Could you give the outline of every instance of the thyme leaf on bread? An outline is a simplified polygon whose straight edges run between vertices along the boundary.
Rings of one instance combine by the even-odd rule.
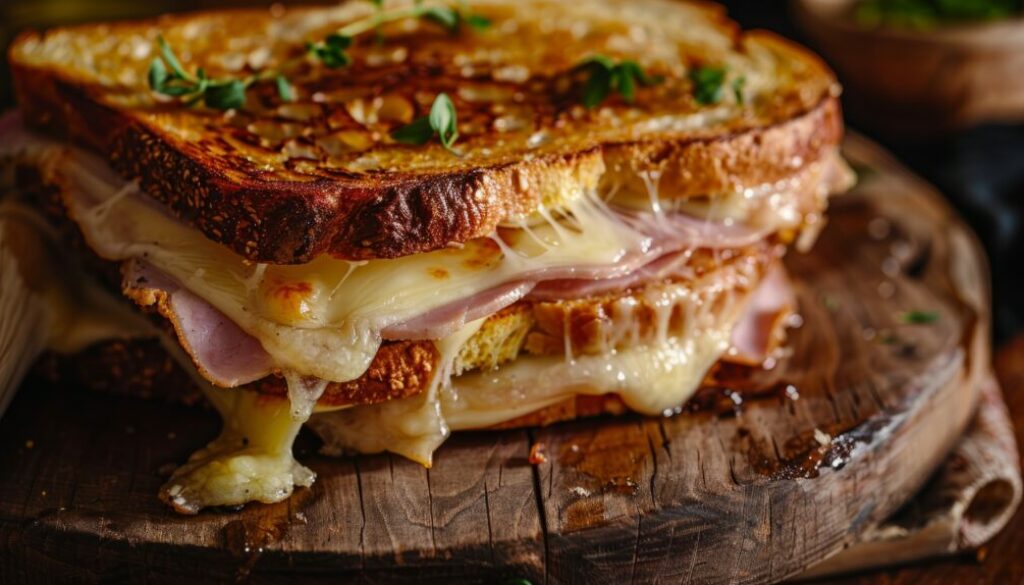
[[[635,100],[635,89],[638,84],[644,86],[652,86],[662,82],[662,77],[648,75],[636,61],[621,61],[617,63],[612,59],[603,55],[594,55],[577,64],[574,70],[586,72],[588,77],[583,89],[582,104],[588,108],[593,108],[600,104],[614,91],[619,93],[626,102],[632,104]]]
[[[391,137],[398,142],[409,144],[420,145],[424,144],[436,136],[444,147],[454,153],[453,146],[458,137],[456,109],[450,97],[444,93],[440,93],[436,97],[428,114],[392,132]]]
[[[936,312],[917,310],[912,310],[901,314],[900,317],[901,321],[908,324],[931,324],[936,322],[939,320],[939,316]]]
[[[156,92],[181,99],[184,104],[189,105],[202,101],[206,106],[217,109],[228,109],[241,107],[244,103],[246,88],[254,82],[248,78],[244,80],[230,78],[214,79],[207,77],[204,69],[199,67],[193,75],[184,69],[174,52],[162,36],[158,36],[158,46],[161,54],[151,62],[148,74],[149,85]]]
[[[242,77],[208,78],[201,67],[194,74],[187,71],[162,35],[157,38],[159,55],[151,61],[148,73],[149,86],[156,93],[178,99],[181,104],[188,106],[201,102],[208,107],[221,110],[244,108],[247,90],[255,84],[265,82],[274,82],[279,99],[286,102],[295,101],[295,92],[287,76],[289,71],[311,58],[325,66],[334,69],[348,66],[351,62],[348,50],[358,36],[374,31],[381,40],[381,28],[384,24],[409,19],[420,19],[437,25],[454,34],[459,32],[464,25],[480,31],[491,25],[490,20],[470,12],[464,0],[460,1],[457,8],[435,5],[428,6],[421,0],[406,8],[385,9],[383,0],[370,0],[377,9],[372,15],[349,23],[318,41],[306,43],[304,54],[281,65],[275,69],[265,69]]]
[[[693,86],[693,98],[701,105],[709,105],[718,103],[722,97],[723,86],[726,76],[726,69],[722,67],[701,66],[692,68],[689,72],[688,77]],[[741,92],[736,95],[741,96]]]

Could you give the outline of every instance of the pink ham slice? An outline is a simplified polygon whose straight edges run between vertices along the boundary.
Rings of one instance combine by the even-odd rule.
[[[625,275],[613,278],[599,279],[558,279],[541,282],[526,297],[531,300],[544,301],[556,301],[562,299],[580,298],[628,289],[644,283],[663,279],[672,275],[688,276],[689,272],[686,265],[691,253],[688,249],[667,254]]]
[[[524,273],[518,280],[439,307],[405,322],[389,325],[380,331],[383,339],[439,339],[453,332],[467,322],[496,312],[527,296],[539,300],[552,300],[581,297],[629,287],[663,277],[683,263],[691,250],[698,248],[727,249],[753,245],[767,236],[767,231],[701,220],[680,213],[668,214],[638,213],[615,211],[621,220],[646,237],[642,250],[632,251],[613,265],[567,266],[538,269]]]
[[[775,336],[781,335],[783,322],[796,306],[796,301],[792,286],[782,265],[776,264],[765,275],[749,300],[743,315],[734,327],[731,337],[731,348],[728,354],[730,361],[755,365],[764,362],[775,343]]]
[[[130,288],[163,292],[167,294],[167,308],[174,314],[171,318],[181,344],[205,378],[222,387],[233,387],[255,381],[269,375],[273,370],[273,361],[258,340],[247,333],[225,315],[210,304],[181,286],[172,278],[141,261],[132,261],[127,264],[124,277]]]
[[[518,282],[496,287],[455,303],[450,303],[411,320],[385,328],[382,332],[382,338],[394,340],[407,340],[440,339],[453,333],[467,323],[493,314],[523,298],[535,285],[531,282]]]
[[[181,343],[202,373],[215,384],[227,387],[242,385],[265,377],[273,371],[272,360],[256,339],[242,330],[222,313],[198,297],[178,285],[175,281],[151,267],[140,262],[131,262],[125,276],[134,288],[162,291],[168,294],[168,303]],[[733,331],[729,361],[757,364],[763,362],[772,346],[773,336],[778,334],[782,318],[791,310],[795,303],[791,287],[783,269],[776,267],[769,271],[751,298],[748,308]],[[450,323],[469,321],[497,312],[492,308],[504,303],[503,295],[522,296],[523,292],[518,287],[507,287],[504,292],[498,291],[488,300],[483,300],[473,312],[445,315],[445,320]],[[681,253],[666,256],[639,271],[656,277],[680,263]],[[642,275],[630,275],[617,280],[616,286],[637,284]],[[409,321],[408,333],[413,336],[426,330],[417,330],[415,321]],[[577,284],[574,289],[564,285],[562,291],[574,295],[580,291]],[[628,284],[626,278],[638,280]],[[551,288],[545,294],[553,293]]]

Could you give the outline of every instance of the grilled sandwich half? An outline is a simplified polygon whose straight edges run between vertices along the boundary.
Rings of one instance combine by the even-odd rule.
[[[113,382],[138,393],[172,385],[199,388],[226,419],[223,434],[177,470],[160,495],[179,512],[285,498],[314,475],[291,457],[291,440],[307,421],[331,453],[392,451],[426,464],[452,430],[531,425],[626,409],[652,415],[677,412],[719,359],[759,364],[777,343],[792,301],[779,260],[789,245],[808,248],[823,224],[827,197],[848,187],[851,175],[837,153],[842,127],[835,78],[812,54],[767,32],[741,32],[715,5],[660,0],[496,0],[454,4],[352,1],[336,7],[206,12],[144,21],[72,27],[22,35],[9,54],[20,109],[0,121],[8,188],[0,212],[10,235],[34,230],[35,256],[22,251],[23,265],[55,267],[41,281],[54,310],[49,338],[78,341],[41,344],[64,353],[82,350],[90,383],[127,371],[148,372]],[[176,365],[140,367],[139,360]]]

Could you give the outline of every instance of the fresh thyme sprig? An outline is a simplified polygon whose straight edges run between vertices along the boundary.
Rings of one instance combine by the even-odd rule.
[[[644,86],[652,86],[664,81],[661,76],[649,76],[636,61],[621,61],[617,63],[609,57],[602,55],[594,55],[579,63],[574,69],[578,71],[584,71],[589,75],[583,90],[583,104],[588,108],[593,108],[600,104],[614,91],[618,92],[626,102],[632,104],[635,100],[635,89],[638,84]]]
[[[436,97],[432,105],[429,115],[421,117],[391,133],[392,138],[398,142],[409,144],[420,145],[424,144],[436,136],[442,145],[451,152],[457,154],[452,147],[458,137],[456,109],[450,97],[444,93],[440,93]]]
[[[208,78],[203,68],[198,68],[194,75],[186,71],[164,38],[159,35],[158,40],[160,55],[151,62],[148,74],[149,85],[155,91],[164,95],[179,98],[185,105],[192,105],[200,101],[209,107],[223,110],[240,107],[244,104],[246,88],[257,80],[255,75],[240,79],[229,78],[219,79]],[[282,77],[278,76],[278,89],[282,99],[288,99],[292,94],[290,84]]]
[[[421,19],[435,24],[454,34],[459,32],[464,25],[480,31],[492,25],[487,18],[470,12],[464,0],[459,1],[457,8],[446,6],[426,6],[419,0],[412,7],[386,10],[382,0],[370,0],[377,8],[373,15],[352,22],[318,41],[306,43],[306,53],[299,57],[288,61],[274,69],[267,69],[242,77],[208,78],[201,67],[192,74],[185,69],[163,36],[158,37],[159,54],[150,64],[148,79],[150,88],[157,93],[179,99],[182,104],[189,106],[201,102],[208,107],[221,110],[236,109],[244,106],[247,90],[256,83],[273,81],[280,99],[287,102],[295,100],[294,89],[288,79],[286,73],[311,57],[330,69],[349,66],[352,60],[348,52],[356,37],[375,30],[379,36],[383,24],[409,19]]]
[[[719,103],[723,97],[724,85],[729,72],[725,67],[705,66],[698,66],[689,70],[688,78],[693,86],[693,97],[700,105],[710,105]],[[746,77],[741,75],[731,81],[731,90],[737,104],[745,104],[745,95]]]

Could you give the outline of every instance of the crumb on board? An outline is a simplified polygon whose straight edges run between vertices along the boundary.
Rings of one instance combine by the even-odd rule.
[[[544,452],[544,444],[539,442],[533,444],[531,447],[528,460],[531,465],[538,465],[546,462],[547,458]]]

